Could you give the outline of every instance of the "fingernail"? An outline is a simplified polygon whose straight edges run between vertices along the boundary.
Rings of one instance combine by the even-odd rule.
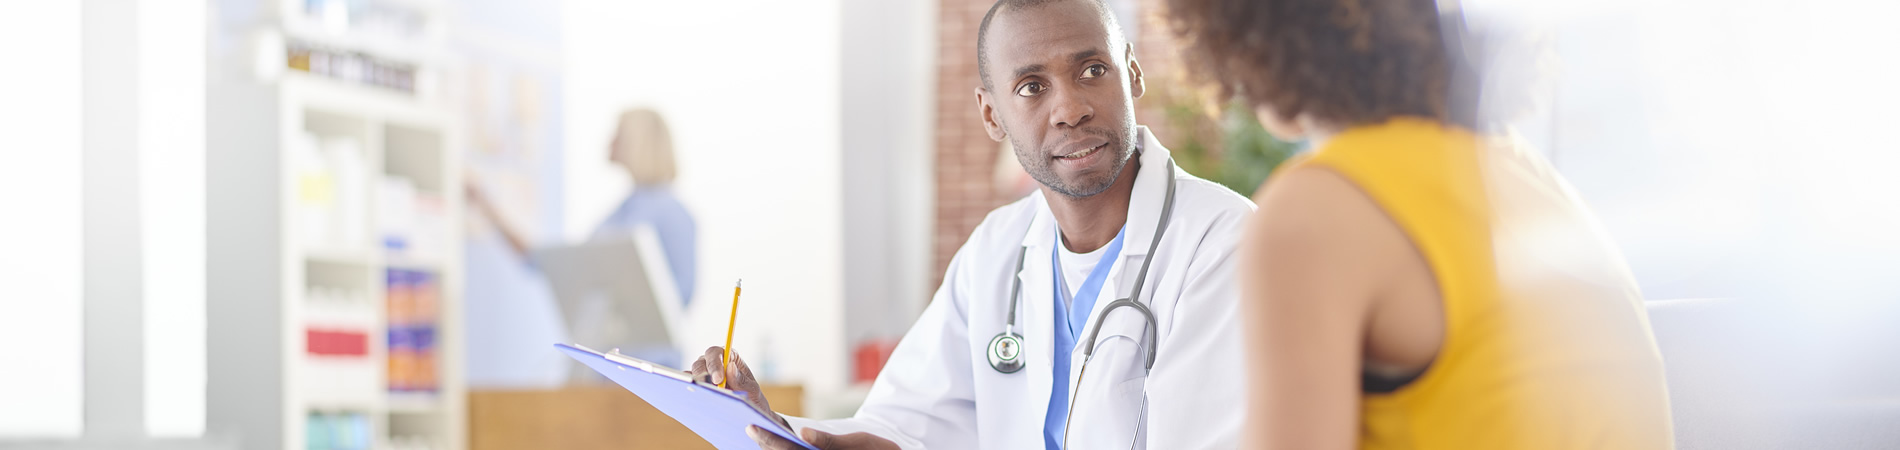
[[[745,431],[748,437],[755,439],[755,440],[759,438],[758,431],[758,427],[754,425],[748,425]]]

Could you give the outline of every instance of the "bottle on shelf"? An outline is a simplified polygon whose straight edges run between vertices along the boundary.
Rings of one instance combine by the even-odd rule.
[[[413,182],[406,178],[396,176],[384,175],[380,180],[378,188],[380,231],[380,238],[384,251],[391,255],[408,255],[411,247],[411,238],[414,234],[414,218],[417,190]]]
[[[364,53],[345,50],[313,43],[291,39],[284,42],[286,68],[344,82],[386,89],[405,94],[415,94],[421,72],[415,65],[387,60]]]
[[[301,366],[311,375],[303,377],[301,394],[315,403],[324,405],[355,404],[372,400],[378,391],[376,362],[370,358],[370,340],[375,326],[375,311],[362,290],[315,285],[306,288],[301,324],[304,346]]]
[[[300,131],[292,140],[289,150],[296,174],[296,204],[299,241],[307,248],[325,248],[335,241],[333,229],[336,209],[334,172],[330,169],[330,159],[324,157],[317,136],[307,131]]]
[[[371,447],[372,437],[369,415],[362,412],[344,412],[338,413],[313,411],[306,414],[305,429],[305,447],[309,450],[367,450]]]
[[[361,250],[368,242],[368,199],[369,167],[360,140],[344,136],[320,136],[305,130],[293,140],[290,149],[295,166],[299,239],[307,250]]]
[[[423,271],[391,268],[387,270],[388,351],[388,387],[391,392],[433,393],[437,388],[436,341],[438,289],[434,274]]]
[[[324,141],[325,152],[332,161],[332,167],[335,173],[337,236],[341,247],[348,249],[362,249],[368,242],[368,222],[369,166],[360,141],[350,137],[336,137]]]

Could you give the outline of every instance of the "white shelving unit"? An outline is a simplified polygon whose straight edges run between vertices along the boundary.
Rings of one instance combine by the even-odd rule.
[[[466,449],[462,305],[462,167],[453,116],[412,90],[293,69],[282,47],[292,42],[322,45],[425,72],[439,66],[428,45],[379,35],[357,36],[322,27],[305,13],[305,0],[277,1],[275,19],[260,25],[251,53],[260,59],[223,68],[225,77],[214,77],[209,92],[208,185],[210,338],[208,431],[238,436],[241,448],[354,449],[359,442],[376,449]],[[400,301],[392,294],[391,270],[423,274],[434,287],[432,300]],[[432,371],[420,363],[394,363],[392,346],[430,333],[395,333],[410,329],[432,329],[432,357],[401,360],[434,362]],[[412,8],[423,15],[440,14],[440,2],[422,0],[368,1]],[[404,233],[385,233],[392,223],[403,223],[423,203],[437,220],[413,222]],[[425,254],[412,247],[394,251],[386,240],[391,234],[433,243]],[[417,316],[416,322],[433,326],[396,327],[392,315]],[[384,179],[404,180],[405,189],[383,189]],[[402,309],[419,313],[398,313],[390,308],[413,303],[433,306]],[[412,192],[428,201],[410,201],[399,192]]]

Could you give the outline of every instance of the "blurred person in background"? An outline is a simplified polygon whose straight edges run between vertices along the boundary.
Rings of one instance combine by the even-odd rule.
[[[1468,70],[1446,48],[1460,48],[1457,20],[1441,27],[1439,7],[1431,0],[1169,0],[1169,20],[1185,49],[1185,60],[1229,96],[1242,96],[1276,137],[1306,140],[1314,150],[1280,167],[1254,198],[1260,207],[1239,250],[1248,381],[1248,442],[1262,449],[1472,449],[1671,448],[1672,430],[1663,367],[1638,289],[1619,253],[1568,185],[1547,163],[1514,140],[1479,133]]]
[[[674,193],[672,185],[678,173],[670,131],[661,115],[652,109],[638,108],[624,111],[619,117],[617,131],[607,150],[607,161],[626,170],[633,182],[633,189],[591,235],[590,241],[628,239],[636,227],[650,227],[656,234],[683,308],[691,303],[695,286],[697,263],[697,225],[692,215]],[[478,179],[468,175],[466,189],[470,208],[493,222],[507,244],[525,262],[530,262],[535,244],[519,229],[508,222],[484,192]],[[676,367],[681,360],[676,349],[635,350],[641,358]]]

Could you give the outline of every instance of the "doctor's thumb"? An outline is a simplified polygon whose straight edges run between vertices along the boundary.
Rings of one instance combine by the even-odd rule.
[[[861,449],[897,449],[895,444],[871,434],[862,432],[841,435],[837,435],[809,428],[805,428],[799,431],[800,438],[815,447],[824,450]]]
[[[834,440],[836,436],[831,434],[810,428],[802,428],[798,433],[801,439],[815,447],[824,450],[832,449],[836,444]]]

